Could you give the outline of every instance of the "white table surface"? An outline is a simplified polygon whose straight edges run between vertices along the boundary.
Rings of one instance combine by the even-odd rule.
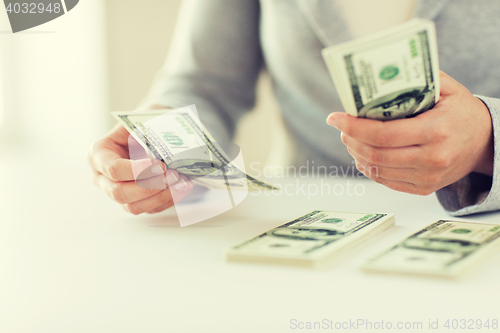
[[[304,323],[321,321],[346,322],[362,319],[374,322],[423,322],[423,332],[427,330],[429,320],[439,320],[440,332],[457,330],[441,328],[447,319],[500,319],[500,253],[494,256],[465,279],[454,281],[419,277],[362,273],[358,266],[366,259],[435,220],[450,218],[433,196],[421,197],[395,192],[368,180],[336,178],[327,180],[331,184],[351,182],[365,186],[365,194],[360,196],[294,195],[250,195],[235,209],[201,223],[181,228],[172,211],[157,215],[132,216],[124,212],[91,183],[90,171],[82,158],[82,164],[23,157],[2,157],[0,164],[0,332],[295,332],[291,320]],[[326,210],[396,213],[396,226],[348,253],[323,270],[225,262],[225,248],[315,209]],[[461,220],[500,223],[500,213],[470,216]],[[319,183],[320,179],[300,179],[301,184]],[[475,331],[500,331],[489,328]],[[283,185],[290,180],[278,179]],[[365,331],[361,325],[356,331]]]

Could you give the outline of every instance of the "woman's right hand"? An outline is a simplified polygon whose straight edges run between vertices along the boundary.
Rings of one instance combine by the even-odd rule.
[[[165,210],[174,205],[174,197],[177,203],[192,189],[193,185],[185,176],[178,174],[174,169],[166,169],[164,163],[158,160],[143,159],[139,160],[130,160],[129,151],[129,133],[123,126],[118,124],[103,138],[95,142],[89,150],[87,158],[93,172],[93,181],[99,187],[112,199],[117,202],[127,211],[135,215],[143,213],[157,213]],[[138,149],[142,149],[135,140],[130,140],[136,144]]]

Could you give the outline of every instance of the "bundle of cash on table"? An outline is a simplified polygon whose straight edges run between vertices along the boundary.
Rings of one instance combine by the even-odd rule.
[[[443,220],[439,220],[407,238],[403,241],[370,260],[363,266],[364,270],[372,272],[380,272],[401,273],[430,275],[444,277],[460,277],[489,257],[500,249],[500,225]]]
[[[348,114],[359,117],[383,120],[389,120],[415,116],[431,108],[438,102],[440,89],[439,82],[439,69],[436,36],[434,22],[422,19],[414,19],[408,22],[376,34],[329,47],[321,51],[343,105]]]
[[[341,252],[362,243],[393,226],[395,222],[394,214],[378,214],[321,211],[317,210],[286,223],[245,241],[231,248],[227,253],[227,261],[263,262],[313,267],[322,266]]]
[[[393,226],[395,222],[394,214],[371,214],[323,211],[314,211],[240,243],[230,248],[227,253],[227,261],[267,263],[312,267],[323,266],[342,252],[362,243]],[[444,220],[439,220],[405,239],[389,249],[369,260],[363,265],[363,269],[368,272],[402,273],[456,278],[464,275],[493,254],[500,250],[500,225]]]
[[[249,190],[274,189],[276,188],[249,175],[242,171],[243,163],[235,164],[234,158],[230,158],[224,150],[203,125],[199,119],[194,105],[184,107],[174,110],[165,109],[136,111],[116,112],[112,113],[142,147],[141,152],[136,152],[137,158],[134,158],[134,150],[129,146],[131,159],[143,158],[140,153],[145,151],[149,154],[149,158],[163,161],[168,168],[173,169],[186,176],[196,183],[209,188],[235,190]],[[231,148],[238,147],[233,144]]]

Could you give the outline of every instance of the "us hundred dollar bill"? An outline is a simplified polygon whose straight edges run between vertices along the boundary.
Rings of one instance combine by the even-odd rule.
[[[341,252],[357,245],[393,226],[395,222],[394,214],[359,213],[324,211],[317,210],[312,212],[249,239],[229,249],[227,255],[227,261],[256,262],[293,265],[311,267],[322,266]]]
[[[329,47],[324,49],[322,53],[336,88],[346,112],[351,115],[358,117],[382,120],[389,120],[415,116],[431,108],[438,102],[440,89],[437,44],[434,22],[428,20],[420,19],[413,20],[376,34]]]
[[[500,225],[444,220],[439,220],[414,234],[395,246],[368,261],[363,267],[365,271],[399,273],[420,274],[444,277],[459,277],[479,264],[491,254],[500,250]]]
[[[168,168],[173,169],[191,179],[193,182],[209,188],[237,190],[247,190],[276,189],[276,188],[247,174],[238,167],[201,123],[197,115],[195,105],[173,110],[162,109],[128,112],[112,112],[113,116],[119,121],[149,154],[153,158],[163,161]]]

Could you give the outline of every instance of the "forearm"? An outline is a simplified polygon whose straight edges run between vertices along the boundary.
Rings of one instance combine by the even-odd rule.
[[[236,124],[241,115],[253,107],[255,100],[255,87],[263,62],[260,48],[259,33],[259,1],[255,0],[234,1],[230,0],[190,0],[184,2],[178,20],[178,24],[167,60],[147,98],[141,103],[142,107],[157,104],[175,108],[195,104],[204,125],[220,140],[228,140],[232,135]]]

